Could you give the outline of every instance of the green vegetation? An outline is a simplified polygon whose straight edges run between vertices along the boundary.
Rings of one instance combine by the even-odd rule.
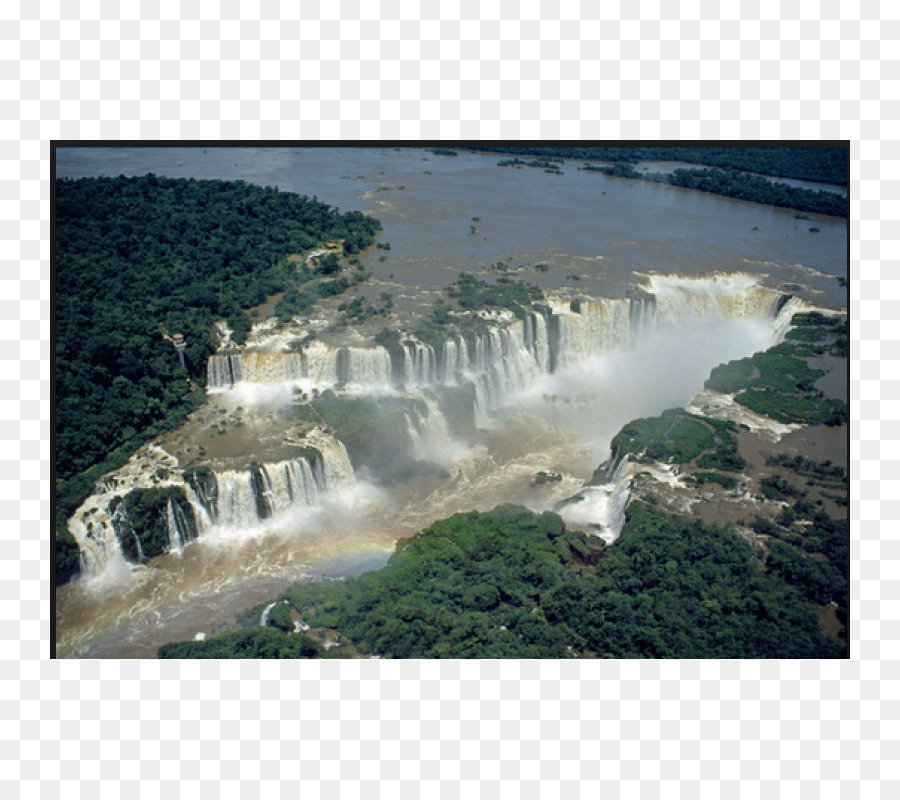
[[[776,475],[763,477],[760,481],[761,490],[763,494],[767,499],[783,500],[788,500],[792,498],[805,496],[806,492],[798,488],[793,484],[780,476]]]
[[[817,462],[800,455],[791,456],[786,454],[777,454],[766,459],[767,465],[784,467],[791,470],[801,476],[808,477],[807,483],[840,488],[846,488],[847,476],[845,469],[838,465],[834,464],[829,460],[822,462]]]
[[[562,163],[562,159],[550,158],[552,159],[543,158],[535,159],[531,161],[527,161],[515,158],[517,159],[502,160],[497,162],[497,166],[505,167],[509,166],[519,168],[523,166],[534,168],[539,168],[548,173],[563,175],[557,162]]]
[[[80,550],[74,538],[65,527],[64,522],[62,526],[57,524],[55,532],[55,585],[62,585],[77,575],[80,571]]]
[[[282,602],[278,602],[270,611],[267,620],[267,626],[275,628],[288,633],[294,631],[294,625],[287,605]]]
[[[634,455],[648,460],[684,464],[702,456],[698,462],[701,467],[734,471],[741,471],[747,463],[738,455],[736,441],[731,432],[737,429],[733,424],[696,416],[681,409],[671,409],[654,418],[642,418],[628,423],[613,439],[611,445],[613,451],[617,456]],[[600,467],[595,474],[592,482],[606,482]]]
[[[272,627],[258,627],[250,629],[228,632],[210,637],[205,640],[167,644],[158,650],[158,659],[289,659],[314,658],[322,655],[322,648],[314,641],[305,635],[289,634]]]
[[[301,288],[295,287],[288,290],[279,300],[275,306],[274,313],[283,323],[295,316],[307,315],[319,299],[338,296],[352,287],[360,284],[370,277],[370,273],[356,270],[350,278],[344,276],[329,280],[315,282]],[[357,298],[343,305],[338,309],[344,311],[351,309],[350,316],[345,315],[341,324],[358,321],[353,315],[359,314],[364,318],[380,313],[380,309],[373,309],[372,314],[367,314],[368,308],[361,299]]]
[[[610,167],[585,166],[584,170],[601,172],[609,176],[643,180],[706,192],[741,200],[835,216],[846,217],[848,212],[848,199],[829,191],[814,191],[771,181],[765,178],[740,172],[728,172],[717,169],[676,169],[672,174],[639,172],[629,165],[620,163]],[[813,227],[810,232],[817,233],[820,229]]]
[[[834,601],[837,605],[837,619],[845,625],[847,620],[849,560],[849,521],[845,519],[833,519],[805,498],[807,493],[779,476],[770,476],[761,481],[763,493],[769,498],[788,503],[774,520],[758,516],[750,526],[756,533],[771,538],[767,543],[767,569],[798,590],[807,601],[819,605]],[[791,464],[799,464],[805,473],[814,463],[800,457],[799,463],[788,457],[776,457],[774,464],[790,468]]]
[[[227,318],[236,342],[243,341],[250,326],[245,310],[309,277],[308,271],[296,267],[287,257],[310,249],[329,239],[342,239],[356,249],[370,245],[380,227],[377,221],[358,212],[339,213],[317,200],[238,182],[186,180],[151,176],[64,180],[55,182],[56,328],[56,536],[63,568],[59,577],[72,574],[71,544],[64,531],[65,520],[86,497],[103,473],[121,466],[141,443],[180,424],[204,399],[202,384],[205,363],[216,347],[211,331],[214,321]],[[185,335],[185,369],[163,333]]]
[[[504,308],[512,311],[521,318],[530,310],[532,304],[543,300],[543,292],[537,287],[524,281],[516,280],[506,276],[499,276],[493,284],[477,279],[469,273],[460,273],[458,279],[446,289],[447,295],[456,300],[459,307],[466,310]]]
[[[840,147],[744,147],[628,147],[620,146],[596,147],[472,147],[476,150],[534,156],[545,159],[556,158],[627,163],[634,164],[640,161],[677,161],[743,171],[778,177],[797,179],[848,186],[848,149]]]
[[[501,506],[490,512],[457,514],[400,543],[385,568],[337,583],[298,583],[283,595],[308,623],[334,629],[350,639],[358,652],[396,658],[555,658],[578,657],[647,658],[831,658],[844,656],[843,645],[824,636],[809,605],[827,594],[828,575],[819,574],[802,557],[797,564],[779,552],[769,572],[762,571],[750,545],[728,529],[663,513],[643,503],[632,503],[620,540],[609,549],[593,537],[566,529],[559,517],[549,512],[537,515],[515,506]],[[247,653],[247,631],[209,638],[206,642],[168,645],[160,650],[160,657],[188,657],[216,652],[227,658],[231,647]],[[288,642],[302,637],[280,634]]]
[[[642,454],[651,460],[684,463],[695,458],[714,444],[714,435],[709,425],[680,409],[671,409],[655,418],[644,418],[633,421],[625,425],[612,441],[612,450],[620,455],[631,454]]]
[[[764,352],[745,359],[730,362],[714,369],[706,383],[706,387],[725,393],[734,393],[751,387],[770,388],[785,394],[797,392],[809,392],[813,384],[825,373],[821,370],[812,369],[802,360],[794,357]]]
[[[458,156],[458,152],[454,150],[447,148],[442,148],[433,148],[428,151],[435,155],[452,156]]]
[[[713,472],[694,472],[692,477],[696,483],[701,485],[711,483],[717,483],[727,490],[734,490],[737,486],[737,482],[733,477]]]
[[[831,500],[838,505],[846,508],[848,505],[849,499],[846,494],[839,494],[831,492],[821,491],[822,496]]]
[[[848,357],[849,341],[849,323],[846,316],[830,316],[815,311],[794,315],[792,322],[794,329],[789,332],[786,338],[793,341],[814,335],[821,336],[813,341],[820,342],[825,341],[824,345],[815,350],[816,355],[826,352],[837,358],[844,358]],[[798,351],[797,355],[809,355]]]
[[[737,396],[736,401],[759,414],[765,415],[784,423],[822,424],[833,427],[844,424],[848,421],[847,404],[840,400],[805,397],[801,398],[782,395],[764,390],[751,389]]]
[[[792,322],[796,326],[783,343],[751,357],[730,362],[714,369],[705,384],[707,388],[734,395],[739,404],[784,423],[822,424],[833,426],[845,423],[848,418],[847,404],[840,400],[826,397],[813,385],[825,372],[810,367],[804,359],[827,352],[836,357],[846,357],[848,343],[846,318],[831,317],[815,312],[795,315]]]
[[[337,305],[340,316],[334,327],[360,324],[377,316],[388,317],[393,308],[393,299],[389,293],[382,292],[380,305],[376,305],[362,297],[357,297]]]
[[[193,513],[182,489],[177,487],[136,489],[128,493],[123,500],[115,497],[110,504],[110,513],[123,512],[121,521],[114,524],[121,549],[126,559],[136,564],[143,559],[151,559],[169,552],[170,543],[167,516],[168,504],[172,503],[173,513],[181,523],[185,538],[189,541],[197,537],[196,524]]]
[[[819,560],[790,544],[780,541],[774,541],[769,544],[766,562],[770,572],[776,575],[799,591],[806,601],[818,605],[829,603],[833,598],[846,596],[846,581],[837,570],[826,561]]]
[[[533,311],[540,310],[534,307],[544,298],[541,289],[524,281],[514,279],[505,274],[508,265],[498,262],[489,268],[500,274],[493,283],[479,279],[468,273],[460,273],[458,279],[446,288],[447,295],[456,301],[457,310],[442,300],[435,301],[431,316],[420,322],[414,333],[420,341],[433,347],[439,352],[443,344],[448,338],[459,335],[468,336],[487,331],[488,323],[477,316],[460,313],[464,312],[507,309],[520,319]]]

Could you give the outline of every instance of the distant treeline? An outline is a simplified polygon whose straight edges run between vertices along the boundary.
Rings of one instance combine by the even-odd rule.
[[[678,169],[670,174],[654,172],[648,173],[636,171],[630,164],[618,163],[611,167],[585,166],[584,170],[601,172],[609,176],[643,180],[698,190],[737,199],[814,213],[846,217],[848,212],[847,198],[832,192],[810,190],[770,181],[765,178],[738,172],[728,172],[718,169]]]
[[[340,213],[316,199],[240,182],[172,179],[151,175],[56,181],[56,426],[57,558],[57,580],[64,580],[77,570],[77,549],[65,529],[65,521],[103,473],[120,465],[144,440],[178,424],[203,401],[204,365],[217,346],[211,328],[217,319],[227,319],[237,341],[243,341],[251,325],[245,310],[315,275],[315,271],[300,269],[286,257],[340,239],[347,255],[373,244],[379,222],[358,212]],[[164,333],[185,335],[185,369]]]
[[[847,149],[838,147],[626,147],[609,146],[605,147],[475,147],[470,149],[512,154],[594,161],[620,162],[633,164],[643,161],[675,161],[757,173],[770,176],[834,184],[846,187],[848,182]]]

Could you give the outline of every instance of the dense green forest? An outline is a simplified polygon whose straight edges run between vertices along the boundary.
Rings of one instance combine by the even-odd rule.
[[[78,569],[77,547],[65,529],[65,521],[103,473],[120,465],[142,441],[178,424],[202,402],[206,359],[216,349],[211,329],[217,319],[227,319],[238,342],[245,338],[251,323],[245,311],[276,293],[340,270],[330,260],[312,270],[287,259],[333,240],[342,240],[345,256],[372,245],[380,223],[358,212],[341,213],[316,199],[240,182],[166,178],[150,176],[55,181],[56,411],[56,480],[57,582],[68,579]],[[171,343],[162,336],[182,333],[186,341],[184,368]]]
[[[808,569],[811,560],[777,551],[767,572],[752,546],[729,529],[661,512],[644,502],[631,503],[621,536],[613,547],[604,547],[600,539],[566,529],[560,517],[549,512],[538,515],[516,506],[501,506],[490,512],[457,514],[400,543],[386,567],[339,583],[297,583],[283,595],[309,625],[339,630],[360,653],[397,658],[564,658],[568,657],[663,658],[831,658],[843,655],[843,645],[823,635],[811,604],[828,594],[827,579]],[[173,643],[160,648],[160,658],[230,657],[276,657],[299,637],[274,628],[228,633],[199,642]]]
[[[675,161],[757,173],[771,176],[848,186],[848,150],[841,147],[640,147],[609,146],[605,147],[563,147],[476,147],[470,149],[541,157],[614,162],[633,164],[643,161]]]

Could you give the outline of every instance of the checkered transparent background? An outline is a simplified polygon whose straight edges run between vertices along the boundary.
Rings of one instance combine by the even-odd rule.
[[[893,273],[899,262],[898,6],[884,2],[530,2],[221,2],[12,2],[0,5],[0,201],[3,207],[2,428],[2,610],[0,780],[11,797],[211,796],[558,797],[562,796],[819,797],[900,796],[897,540],[894,536],[900,461],[894,433],[900,399],[900,286]],[[186,139],[824,139],[852,139],[851,272],[852,659],[845,662],[510,662],[375,662],[271,663],[50,661],[50,342],[49,143],[50,139],[160,139]]]

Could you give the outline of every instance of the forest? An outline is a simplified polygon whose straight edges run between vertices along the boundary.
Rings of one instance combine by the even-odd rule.
[[[542,157],[546,159],[561,158],[589,161],[602,161],[627,164],[635,164],[641,161],[676,161],[785,178],[833,184],[846,187],[848,183],[848,150],[843,147],[752,147],[744,145],[735,147],[628,147],[618,146],[596,147],[473,147],[474,150]]]
[[[772,182],[764,178],[739,172],[731,172],[718,169],[677,169],[671,174],[655,172],[639,172],[629,165],[620,163],[610,167],[595,167],[588,165],[583,169],[602,173],[610,176],[649,181],[706,192],[736,199],[821,214],[847,217],[848,199],[831,192],[815,191]],[[819,229],[809,228],[813,233]]]
[[[372,245],[380,222],[359,212],[341,212],[316,199],[237,181],[170,179],[150,174],[143,176],[55,181],[55,301],[56,491],[57,583],[68,580],[78,569],[77,547],[65,527],[65,519],[87,497],[99,476],[123,463],[140,444],[162,431],[173,428],[204,401],[205,363],[216,347],[212,325],[227,318],[235,342],[243,342],[252,323],[246,311],[268,297],[320,277],[320,268],[309,269],[287,256],[303,254],[330,241],[341,241],[345,256]],[[184,367],[168,337],[176,333],[185,336]],[[340,271],[328,260],[321,275]]]
[[[607,548],[598,538],[567,529],[556,513],[536,514],[517,506],[500,506],[492,511],[457,514],[400,543],[385,568],[337,583],[297,583],[282,596],[308,625],[338,631],[350,641],[356,653],[397,658],[841,658],[845,646],[822,633],[812,605],[831,595],[830,574],[815,570],[818,563],[795,548],[778,544],[767,569],[752,546],[730,529],[665,513],[644,502],[633,502],[619,541]],[[270,627],[225,633],[200,642],[171,643],[159,649],[159,658],[275,658],[301,638],[270,618]]]

